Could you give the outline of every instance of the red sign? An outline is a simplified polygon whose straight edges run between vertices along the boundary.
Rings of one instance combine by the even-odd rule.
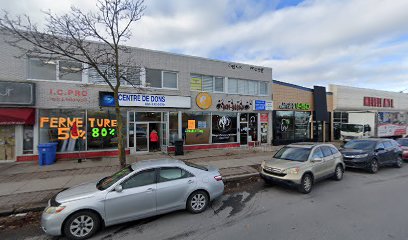
[[[375,107],[392,108],[394,107],[393,103],[393,99],[384,98],[370,97],[364,97],[364,106]]]
[[[266,122],[267,124],[268,120],[268,114],[266,113],[261,113],[260,118],[260,122]]]

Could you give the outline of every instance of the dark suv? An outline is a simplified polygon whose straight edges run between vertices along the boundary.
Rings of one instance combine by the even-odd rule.
[[[402,167],[402,150],[397,142],[393,140],[389,139],[361,139],[359,140],[353,140],[345,144],[343,148],[339,151],[343,154],[345,166],[345,167],[366,169],[372,173],[376,173],[381,166],[393,165],[399,168]]]

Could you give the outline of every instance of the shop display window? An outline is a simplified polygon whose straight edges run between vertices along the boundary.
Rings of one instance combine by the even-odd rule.
[[[237,142],[237,129],[238,123],[237,114],[235,113],[213,113],[212,118],[212,142],[215,143],[222,143]]]
[[[182,130],[184,143],[187,145],[202,144],[210,144],[211,117],[211,113],[191,112],[186,113],[182,113]]]
[[[303,140],[310,139],[310,131],[311,113],[309,112],[295,112],[295,140]]]
[[[40,144],[54,142],[58,142],[57,148],[57,152],[64,152],[85,151],[86,131],[85,110],[67,109],[50,109],[46,110],[40,110],[40,118],[39,141]]]
[[[87,123],[87,149],[90,150],[113,149],[117,148],[118,144],[117,127],[116,113],[113,110],[99,111],[88,110],[87,115],[88,120]]]
[[[178,112],[170,112],[169,115],[169,143],[170,145],[174,145],[175,142],[178,138],[179,140],[178,131]]]
[[[23,128],[23,154],[33,154],[33,126],[31,126],[25,125]]]

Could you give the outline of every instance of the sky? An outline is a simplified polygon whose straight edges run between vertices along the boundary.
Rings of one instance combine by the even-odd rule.
[[[375,89],[408,92],[408,0],[402,0],[279,0],[145,0],[146,9],[141,20],[132,25],[132,37],[126,45],[208,58],[271,67],[273,71],[273,79],[309,87],[316,85],[326,86],[330,83]],[[95,10],[95,0],[0,0],[0,6],[12,14],[27,14],[40,24],[44,22],[43,10],[48,10],[60,14],[66,13],[71,5],[78,6],[84,9]]]

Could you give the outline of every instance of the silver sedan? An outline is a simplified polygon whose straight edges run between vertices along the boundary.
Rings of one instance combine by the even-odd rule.
[[[224,191],[224,185],[218,169],[214,167],[206,167],[175,160],[153,160],[149,161],[142,161],[129,166],[110,176],[96,182],[86,183],[64,190],[49,200],[48,207],[43,211],[41,223],[43,230],[48,234],[57,236],[64,235],[71,239],[85,239],[90,237],[102,226],[107,226],[148,217],[182,209],[186,209],[193,213],[201,213],[206,209],[210,201],[221,196]]]

